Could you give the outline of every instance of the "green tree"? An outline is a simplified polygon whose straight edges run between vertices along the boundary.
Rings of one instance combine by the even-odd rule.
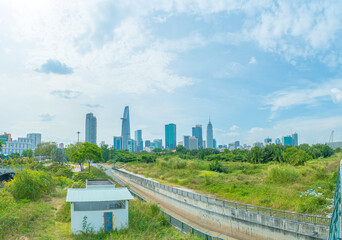
[[[52,154],[52,152],[56,147],[57,149],[57,143],[53,142],[46,142],[38,144],[35,150],[35,156],[44,157],[50,158]]]
[[[89,171],[90,173],[91,161],[99,162],[103,162],[102,151],[102,149],[96,145],[91,143],[85,142],[83,143],[77,144],[75,149],[72,150],[70,156],[71,160],[79,164],[80,164],[82,170],[82,165],[86,162],[88,162],[89,166]]]
[[[2,142],[4,141],[0,141],[0,152],[2,148],[4,143]]]
[[[22,153],[22,157],[25,157],[32,158],[34,154],[32,150],[33,149],[27,149],[29,150],[24,150]]]
[[[105,162],[109,161],[110,159],[110,154],[111,156],[110,151],[111,149],[109,148],[107,144],[105,144],[101,146],[102,152],[102,156]]]
[[[288,147],[284,153],[282,153],[282,157],[284,162],[290,164],[294,166],[300,165],[304,165],[304,163],[312,158],[308,153],[303,150],[293,146],[292,147]]]
[[[57,148],[52,149],[51,155],[52,159],[52,161],[56,162],[62,165],[63,165],[63,164],[66,160],[65,153],[64,149],[59,148],[55,147]]]

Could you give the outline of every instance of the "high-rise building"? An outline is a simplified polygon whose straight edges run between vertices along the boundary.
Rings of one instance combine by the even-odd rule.
[[[240,141],[235,141],[234,144],[234,149],[237,149],[240,145]]]
[[[217,148],[216,139],[213,139],[213,148],[216,149]]]
[[[207,141],[203,140],[202,145],[203,149],[207,148],[206,142]]]
[[[168,149],[175,149],[176,147],[176,125],[172,123],[165,125],[165,148]]]
[[[123,139],[122,145],[122,149],[128,149],[128,141],[131,137],[130,132],[130,127],[129,110],[129,106],[126,106],[124,110],[124,113],[122,119],[121,117],[122,123],[122,128],[121,135]]]
[[[157,139],[153,140],[153,142],[151,144],[152,147],[157,148],[162,148],[162,139]]]
[[[86,126],[85,131],[86,133],[85,137],[85,141],[91,143],[96,144],[97,130],[97,122],[96,117],[92,114],[94,113],[90,113],[86,114]]]
[[[117,150],[122,150],[123,148],[122,149],[123,145],[122,147],[123,143],[123,137],[121,136],[114,136],[114,148]]]
[[[184,136],[184,142],[183,140],[184,146],[185,148],[189,149],[189,140],[190,136]]]
[[[292,138],[289,134],[289,136],[283,136],[282,138],[282,142],[285,147],[287,145],[292,146]]]
[[[130,152],[136,152],[137,150],[137,145],[135,140],[131,139],[129,139],[127,143],[127,148],[129,151]]]
[[[275,144],[281,144],[281,142],[279,138],[278,137],[275,141]]]
[[[292,145],[294,146],[298,146],[298,134],[297,133],[293,133],[292,136]]]
[[[191,136],[189,138],[189,149],[198,149],[198,138]]]
[[[151,145],[151,141],[150,140],[146,140],[145,143],[145,147],[150,147]]]
[[[253,147],[264,147],[263,143],[261,142],[255,142],[253,145]]]
[[[139,152],[143,150],[143,143],[142,134],[142,130],[136,130],[135,133],[135,139],[137,147],[135,148],[137,148],[137,152]]]
[[[214,148],[213,145],[213,127],[209,118],[209,122],[207,126],[207,148]]]
[[[196,125],[196,126],[192,128],[192,136],[197,138],[198,140],[198,149],[202,149],[203,147],[202,143],[203,145],[202,131],[202,126],[200,125]]]
[[[265,145],[268,145],[272,143],[272,139],[268,137],[269,138],[265,138],[264,141]]]

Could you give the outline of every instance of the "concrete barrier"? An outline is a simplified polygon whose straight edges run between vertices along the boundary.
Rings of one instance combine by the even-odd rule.
[[[329,226],[325,225],[296,221],[292,219],[281,218],[260,212],[251,211],[247,208],[243,209],[226,205],[225,201],[208,197],[200,194],[189,192],[155,182],[132,174],[125,171],[115,170],[116,174],[140,190],[149,194],[180,209],[188,214],[201,218],[207,224],[214,224],[226,234],[239,239],[256,239],[279,240],[297,239],[301,240],[316,239],[327,239],[329,231]]]

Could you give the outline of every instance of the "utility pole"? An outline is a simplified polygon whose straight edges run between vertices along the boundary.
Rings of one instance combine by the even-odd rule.
[[[80,131],[78,131],[77,134],[78,134],[78,138],[77,143],[79,143],[79,139]]]

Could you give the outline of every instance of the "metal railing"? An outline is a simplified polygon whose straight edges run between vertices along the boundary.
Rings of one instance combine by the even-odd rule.
[[[312,215],[298,213],[268,208],[256,206],[225,200],[218,199],[187,191],[182,190],[174,187],[165,185],[124,171],[117,169],[113,169],[117,172],[124,175],[130,179],[151,190],[156,191],[156,188],[158,188],[178,195],[192,199],[206,203],[210,205],[217,206],[225,208],[230,208],[241,209],[247,211],[253,212],[278,218],[300,222],[315,224],[324,225],[330,225],[330,218]]]
[[[329,240],[341,240],[342,223],[341,220],[341,203],[342,193],[341,189],[342,177],[341,167],[342,161],[341,162],[337,177],[335,194],[334,199],[334,206],[329,231]]]
[[[160,208],[161,213],[165,216],[169,224],[180,230],[186,233],[190,233],[199,238],[207,240],[224,240],[224,238],[213,236],[195,228],[184,222],[178,219],[167,213],[161,209]],[[141,200],[147,202],[147,200],[132,190],[130,189],[131,194]]]

